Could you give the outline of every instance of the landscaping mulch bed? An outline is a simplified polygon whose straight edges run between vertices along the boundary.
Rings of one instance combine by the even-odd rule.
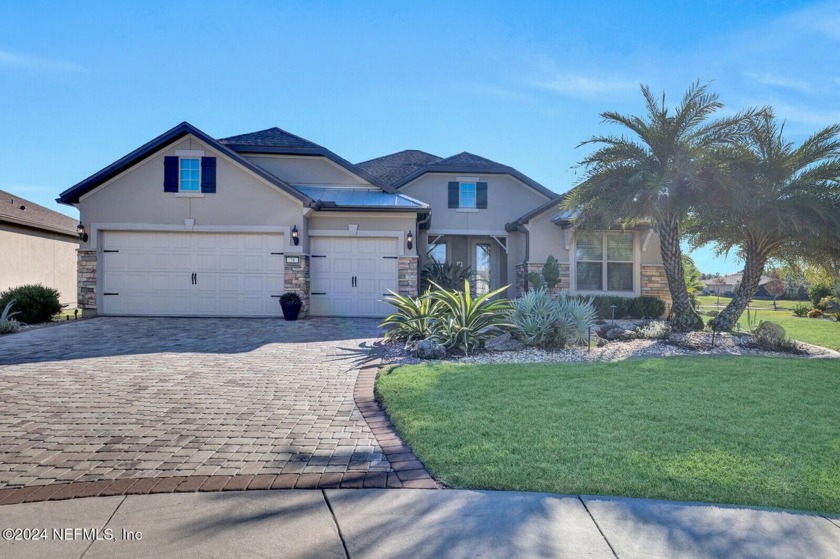
[[[756,343],[751,335],[723,333],[713,336],[711,332],[690,332],[686,333],[672,333],[665,339],[602,340],[600,348],[594,333],[591,348],[582,347],[553,351],[534,348],[526,348],[521,350],[497,352],[481,351],[468,356],[452,355],[445,360],[466,364],[555,362],[560,363],[579,363],[619,361],[630,358],[642,358],[678,356],[727,355],[808,358],[840,358],[840,352],[826,348],[800,342],[793,342],[792,351],[769,351]],[[389,343],[382,361],[389,364],[409,364],[425,362],[408,354],[400,343]],[[630,329],[638,322],[616,320],[615,325]]]

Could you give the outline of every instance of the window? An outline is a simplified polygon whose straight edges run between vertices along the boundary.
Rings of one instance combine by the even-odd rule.
[[[445,241],[443,242],[438,242],[430,244],[427,252],[429,256],[439,263],[445,263],[447,256],[447,246]]]
[[[472,182],[462,182],[460,185],[460,201],[459,208],[476,208],[476,183]]]
[[[489,293],[491,280],[490,274],[491,268],[490,254],[491,244],[480,243],[475,245],[475,268],[474,272],[475,282],[475,291],[477,296]]]
[[[634,234],[630,232],[611,231],[609,232],[581,233],[576,234],[576,290],[583,291],[634,292]]]
[[[200,192],[200,165],[199,167],[200,160],[197,158],[189,158],[181,157],[179,163],[180,176],[179,187],[180,192]]]

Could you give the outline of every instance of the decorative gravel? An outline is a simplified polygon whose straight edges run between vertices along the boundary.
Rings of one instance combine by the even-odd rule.
[[[584,347],[553,351],[529,348],[518,351],[496,352],[481,351],[468,356],[451,356],[446,361],[468,364],[522,363],[579,363],[605,361],[619,361],[632,358],[641,358],[677,356],[729,355],[811,358],[840,358],[840,352],[795,341],[795,351],[787,352],[765,350],[758,346],[750,335],[717,334],[712,347],[712,332],[691,332],[687,333],[672,333],[667,340],[641,339],[608,341],[601,347],[596,346],[597,339],[594,335],[591,350]],[[427,362],[407,355],[401,344],[387,343],[383,361],[392,364],[411,364]],[[635,322],[615,320],[615,325],[630,329],[634,326]]]

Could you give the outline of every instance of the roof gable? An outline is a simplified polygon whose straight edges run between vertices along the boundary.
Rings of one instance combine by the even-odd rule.
[[[225,138],[219,140],[220,143],[228,145],[247,146],[257,146],[289,148],[318,148],[325,149],[321,146],[277,127],[267,129],[238,135]]]
[[[9,222],[31,228],[44,230],[68,235],[77,238],[76,225],[76,220],[65,215],[5,191],[0,190],[0,222]]]
[[[324,157],[343,168],[347,171],[369,183],[391,193],[395,192],[389,185],[359,166],[355,165],[322,146],[279,128],[275,127],[269,129],[232,136],[218,141],[238,153],[290,155],[317,156]]]
[[[438,156],[418,150],[406,150],[395,153],[358,163],[357,166],[388,184],[393,184],[423,168],[442,159]]]
[[[302,193],[277,177],[269,173],[260,167],[248,161],[227,146],[220,143],[187,122],[183,122],[91,176],[61,193],[57,201],[63,204],[71,205],[78,202],[80,197],[120,174],[154,153],[166,147],[188,135],[192,135],[248,170],[256,174],[269,183],[304,203],[308,203],[312,201]]]
[[[506,174],[511,176],[550,199],[556,197],[557,194],[515,169],[511,167],[468,152],[462,152],[453,156],[433,162],[398,180],[393,186],[398,189],[415,180],[426,173],[452,173],[501,174]]]

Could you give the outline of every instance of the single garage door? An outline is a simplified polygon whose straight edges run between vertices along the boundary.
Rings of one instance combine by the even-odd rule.
[[[382,301],[389,291],[398,292],[398,280],[397,239],[392,237],[329,237],[313,236],[310,240],[310,274],[311,314],[317,316],[383,317],[392,312],[392,307]]]
[[[103,312],[107,315],[233,316],[278,316],[282,315],[278,299],[284,288],[283,258],[284,239],[282,234],[159,232],[108,232],[104,234],[102,259],[103,281]]]

